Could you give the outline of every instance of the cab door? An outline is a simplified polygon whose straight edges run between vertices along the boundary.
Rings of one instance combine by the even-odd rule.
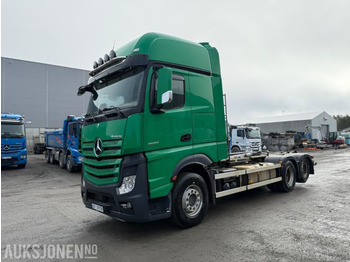
[[[155,109],[157,86],[157,70],[151,70],[150,75],[151,80],[150,83],[149,102],[148,109],[145,109],[145,117],[144,121],[145,133],[144,145],[145,151],[149,151],[165,149],[173,149],[177,147],[188,147],[192,145],[192,121],[188,79],[188,73],[189,72],[177,69],[172,69],[172,86],[173,98],[171,102],[162,106],[159,110]]]
[[[144,118],[144,147],[147,160],[147,164],[150,192],[151,198],[164,196],[168,194],[172,186],[171,177],[176,166],[181,160],[193,155],[192,140],[192,120],[189,90],[188,71],[171,68],[172,72],[171,89],[173,96],[172,101],[164,105],[159,109],[156,103],[157,93],[157,69],[151,69],[149,73],[148,89],[146,95]]]
[[[67,143],[69,148],[73,148],[78,149],[79,140],[78,137],[78,123],[76,122],[70,122],[68,126],[68,139]]]

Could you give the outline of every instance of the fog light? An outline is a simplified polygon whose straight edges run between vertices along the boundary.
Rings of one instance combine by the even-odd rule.
[[[116,190],[117,194],[120,195],[125,194],[130,192],[134,189],[135,185],[136,175],[132,176],[124,177],[123,180],[122,185],[118,188]]]

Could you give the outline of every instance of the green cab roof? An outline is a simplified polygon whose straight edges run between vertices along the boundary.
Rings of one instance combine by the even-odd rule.
[[[139,38],[132,41],[116,50],[117,56],[128,56],[136,54],[147,54],[150,60],[182,65],[203,70],[212,71],[209,54],[207,49],[209,45],[206,43],[203,45],[164,34],[154,33],[147,33]]]

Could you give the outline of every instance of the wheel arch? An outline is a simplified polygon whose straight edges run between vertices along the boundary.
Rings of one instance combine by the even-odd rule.
[[[197,154],[190,156],[186,157],[179,162],[176,166],[172,174],[172,181],[177,180],[177,176],[182,173],[189,172],[195,173],[201,176],[205,181],[206,182],[209,194],[209,202],[213,204],[215,204],[215,191],[214,189],[215,185],[214,181],[213,176],[210,172],[207,171],[206,166],[207,166],[213,163],[213,161],[207,156],[203,154]]]

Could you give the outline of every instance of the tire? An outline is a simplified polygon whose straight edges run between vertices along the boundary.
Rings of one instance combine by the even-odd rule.
[[[47,150],[45,152],[45,158],[47,163],[50,163],[50,152],[51,151]]]
[[[60,152],[59,157],[59,164],[60,168],[64,169],[65,167],[66,169],[65,160],[65,156],[63,152]]]
[[[49,162],[50,164],[54,164],[55,162],[54,158],[54,154],[53,151],[50,151],[49,156]]]
[[[17,168],[21,169],[25,168],[26,164],[22,164],[17,166],[19,167]]]
[[[307,158],[303,158],[301,161],[299,169],[299,175],[297,179],[297,182],[304,183],[308,180],[310,173],[310,164]]]
[[[73,164],[72,155],[68,155],[67,157],[67,161],[66,166],[68,171],[70,172],[74,172],[76,169],[76,168]]]
[[[234,146],[232,147],[231,148],[231,153],[235,153],[240,152],[242,151],[238,148],[240,147]]]
[[[271,185],[273,189],[271,190],[274,191],[289,192],[293,190],[295,186],[297,175],[297,173],[294,165],[291,161],[287,161],[281,170],[282,181],[279,182]]]
[[[180,227],[185,228],[189,228],[198,225],[202,221],[208,210],[208,206],[209,200],[208,191],[206,183],[203,178],[199,175],[194,173],[183,173],[179,175],[179,179],[176,183],[173,190],[172,209],[172,221]]]

